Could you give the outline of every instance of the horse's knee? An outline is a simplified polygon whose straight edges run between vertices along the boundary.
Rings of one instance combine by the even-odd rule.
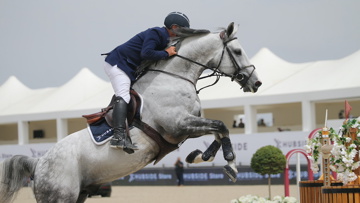
[[[219,133],[223,135],[228,135],[229,133],[229,131],[225,124],[222,121],[218,120],[213,120],[213,127],[216,128]]]
[[[222,146],[223,150],[223,153],[225,160],[229,161],[233,161],[235,159],[235,155],[233,151],[231,142],[229,137],[225,137],[221,139]]]

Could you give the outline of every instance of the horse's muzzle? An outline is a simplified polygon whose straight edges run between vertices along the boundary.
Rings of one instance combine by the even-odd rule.
[[[249,92],[256,93],[258,89],[262,84],[262,83],[261,81],[257,81],[253,84],[255,85],[247,85],[243,87],[243,91],[245,92]]]

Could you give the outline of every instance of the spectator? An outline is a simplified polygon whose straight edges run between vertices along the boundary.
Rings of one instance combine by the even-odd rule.
[[[340,119],[344,119],[344,110],[340,110],[339,114],[338,115],[339,120]]]
[[[177,178],[178,186],[183,186],[184,184],[183,174],[184,172],[184,167],[183,163],[180,158],[179,156],[178,158],[174,165],[175,165],[175,170]]]
[[[240,121],[238,125],[239,128],[244,128],[245,124],[243,122],[242,118],[240,118]]]
[[[265,121],[264,123],[264,119],[260,118],[262,119],[259,119],[258,124],[258,126],[266,126]]]
[[[235,121],[234,119],[232,127],[235,128],[237,127],[236,123],[236,119]]]

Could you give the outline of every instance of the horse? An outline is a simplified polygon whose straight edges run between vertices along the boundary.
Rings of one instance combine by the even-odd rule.
[[[236,181],[237,171],[236,164],[236,157],[232,147],[228,129],[222,121],[203,118],[200,113],[201,107],[196,84],[205,70],[209,69],[213,71],[209,76],[225,76],[238,83],[244,92],[256,92],[261,85],[254,67],[250,62],[246,54],[235,36],[239,27],[231,23],[227,27],[218,32],[202,31],[185,28],[180,28],[176,31],[179,37],[170,41],[175,42],[178,49],[177,55],[167,60],[161,60],[151,64],[132,86],[141,96],[143,100],[143,106],[141,114],[141,122],[158,134],[158,138],[172,147],[165,154],[178,147],[189,138],[196,138],[208,134],[214,134],[215,139],[204,153],[197,149],[190,153],[186,159],[187,163],[198,163],[213,160],[219,148],[223,147],[223,155],[228,164],[224,166],[224,171],[232,181]],[[33,158],[22,155],[16,155],[2,162],[0,193],[0,202],[5,203],[13,201],[21,187],[23,179],[30,177],[33,181],[32,188],[37,202],[41,203],[56,202],[75,202],[80,203],[86,200],[89,192],[97,190],[101,184],[112,181],[138,171],[154,161],[159,161],[163,146],[159,146],[158,142],[150,137],[140,127],[133,127],[128,131],[132,140],[139,149],[131,154],[110,147],[108,142],[102,145],[97,145],[90,139],[91,134],[88,129],[84,129],[67,136],[54,145],[45,155],[39,158]]]

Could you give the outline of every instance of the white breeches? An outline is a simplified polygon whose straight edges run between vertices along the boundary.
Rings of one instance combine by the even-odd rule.
[[[118,65],[112,66],[106,62],[105,61],[104,69],[109,78],[113,88],[116,96],[118,96],[122,97],[128,104],[130,100],[130,93],[129,93],[131,82],[130,78],[128,77],[126,73],[119,68],[116,66]]]

